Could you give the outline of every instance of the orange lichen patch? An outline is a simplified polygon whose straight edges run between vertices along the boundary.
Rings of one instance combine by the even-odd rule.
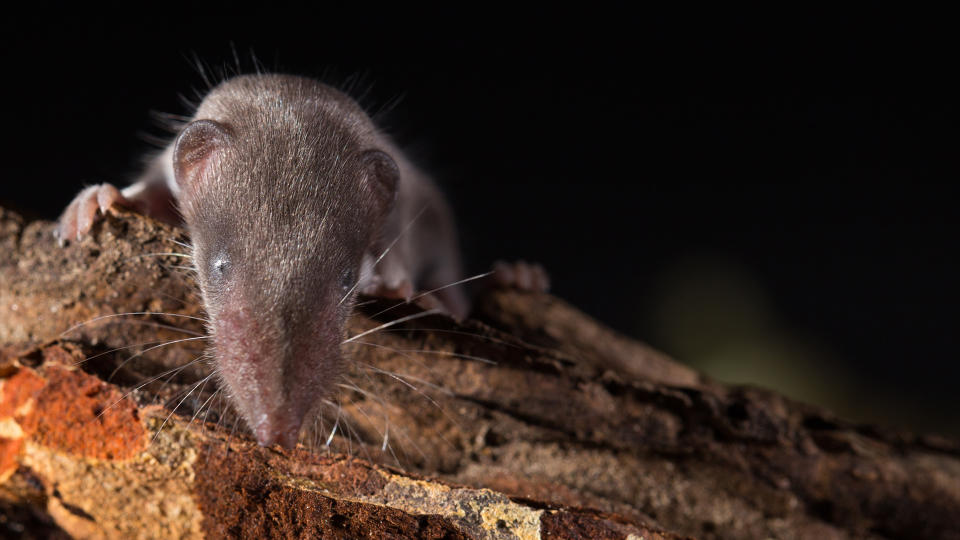
[[[37,393],[45,384],[44,379],[28,368],[20,368],[10,377],[0,381],[0,421],[7,419],[16,419],[15,417],[22,417],[31,404]]]
[[[40,444],[76,455],[106,460],[119,460],[131,458],[144,449],[146,442],[146,431],[139,417],[138,408],[132,400],[124,398],[119,390],[95,377],[78,370],[70,370],[52,365],[45,370],[47,385],[38,393],[33,413],[24,424],[24,430],[33,433],[34,440]]]
[[[17,457],[19,454],[23,443],[22,439],[16,439],[0,438],[0,483],[4,482],[17,470]]]
[[[0,481],[6,480],[15,470],[17,466],[17,459],[23,444],[23,438],[27,434],[22,424],[25,416],[29,415],[35,401],[36,394],[44,387],[45,381],[29,368],[20,368],[11,376],[0,381]]]

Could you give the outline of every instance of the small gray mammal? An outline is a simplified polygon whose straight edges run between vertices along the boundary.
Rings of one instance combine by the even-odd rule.
[[[340,346],[355,293],[410,299],[414,292],[444,287],[461,279],[461,265],[452,211],[433,182],[413,166],[377,128],[356,102],[341,92],[312,79],[287,75],[261,74],[232,77],[212,89],[173,142],[148,167],[138,181],[121,190],[107,183],[83,189],[61,216],[56,232],[61,240],[80,239],[113,204],[127,206],[167,222],[185,224],[191,236],[194,265],[208,317],[215,361],[233,402],[261,445],[295,446],[304,419],[329,392],[344,366]],[[460,285],[438,290],[433,297],[454,317],[465,317],[470,305]]]

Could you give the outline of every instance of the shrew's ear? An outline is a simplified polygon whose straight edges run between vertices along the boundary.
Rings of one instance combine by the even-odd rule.
[[[173,162],[175,179],[180,189],[186,191],[196,188],[196,183],[201,178],[203,172],[229,142],[230,138],[228,130],[220,124],[211,120],[199,120],[189,123],[182,131],[175,142]]]
[[[385,152],[374,149],[364,151],[360,157],[363,169],[363,176],[362,181],[364,188],[371,194],[384,216],[390,212],[397,197],[398,187],[400,179],[400,171],[395,161]]]

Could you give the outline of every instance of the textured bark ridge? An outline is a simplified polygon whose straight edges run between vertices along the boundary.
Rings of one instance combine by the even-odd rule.
[[[481,298],[473,319],[460,323],[413,306],[374,300],[358,307],[348,329],[351,336],[409,317],[346,345],[352,366],[296,451],[257,447],[230,409],[203,354],[203,315],[190,280],[183,232],[128,213],[109,216],[88,239],[61,249],[51,239],[51,223],[32,223],[0,210],[0,537],[129,537],[520,538],[835,538],[890,537],[960,538],[960,446],[956,442],[848,424],[827,412],[760,389],[720,385],[637,342],[615,334],[554,296],[495,291]]]

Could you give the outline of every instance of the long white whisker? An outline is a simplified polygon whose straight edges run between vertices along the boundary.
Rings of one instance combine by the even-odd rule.
[[[179,407],[201,384],[201,383],[205,384],[206,382],[213,375],[212,373],[200,381],[196,383],[186,395],[181,399],[162,423],[155,434],[151,442],[155,441],[161,432],[165,425],[174,414]]]
[[[193,249],[192,245],[191,245],[187,243],[180,242],[176,240],[172,239],[167,239],[173,243],[192,251]]]
[[[85,358],[74,363],[74,365],[79,365],[99,357],[115,352],[147,345],[161,344],[161,346],[171,343],[166,341],[152,341],[148,342],[143,342],[127,346],[114,348],[91,356]],[[198,336],[202,335],[190,332]]]
[[[358,403],[353,403],[357,409],[368,421],[373,428],[382,439],[381,451],[386,451],[388,447],[387,441],[388,439],[389,420],[387,416],[387,406],[380,398],[360,388],[346,377],[344,378],[349,384],[339,384],[339,386],[354,390],[362,394],[373,398],[380,402],[384,412],[384,421],[385,427],[382,433],[375,427],[375,423],[372,419]],[[397,465],[403,468],[392,448],[390,448],[390,453],[392,454]]]
[[[466,278],[457,281],[416,295],[410,299],[411,302],[422,297],[439,291],[451,287],[486,277],[493,274],[493,270]]]
[[[449,420],[463,432],[463,429],[459,422],[455,419],[434,399],[418,388],[407,381],[403,380],[393,373],[362,362],[370,367],[371,369],[392,377],[396,379],[416,392],[429,402],[435,407]],[[451,396],[455,395],[453,392],[426,381],[421,381],[428,385],[435,387]],[[408,438],[408,439],[426,459],[426,457],[414,441]],[[360,372],[372,383],[372,379],[364,372]],[[441,439],[451,445],[451,443],[441,436]],[[375,399],[380,399],[377,395]],[[413,380],[418,380],[412,377]]]
[[[134,324],[156,328],[169,330],[195,336],[203,336],[204,334],[175,326],[149,321],[137,320],[133,320],[129,321],[121,321],[126,324]]]
[[[360,283],[360,279],[358,277],[358,279],[354,284],[345,294],[341,299],[338,304],[338,306],[343,304],[344,301],[348,298],[349,298],[359,284]]]
[[[126,258],[124,262],[136,259],[150,257],[171,256],[187,258],[192,258],[192,255],[188,254],[172,252],[168,252],[166,253],[154,253],[142,254]]]
[[[177,373],[202,359],[204,355],[202,355],[183,365],[163,372],[147,380],[121,396],[121,397],[102,410],[97,416],[97,418],[101,417],[105,412],[125,399],[137,391],[149,384],[158,380],[164,376],[169,374],[171,378]]]
[[[196,361],[211,360],[212,356],[210,355],[209,351],[204,351],[199,357],[194,360]],[[162,392],[166,387],[172,381],[173,377],[171,376],[165,380],[156,393]]]
[[[519,345],[500,339],[489,336],[487,336],[477,333],[455,330],[435,328],[411,328],[409,329],[395,329],[385,330],[385,332],[406,332],[411,331],[434,332],[438,332],[455,334],[473,337],[484,340],[503,345],[516,348],[521,348]]]
[[[230,443],[238,425],[238,423],[234,422],[229,435],[225,444],[225,450],[224,455],[227,455],[230,451]]]
[[[204,426],[204,431],[208,422],[208,418],[210,413],[213,409],[212,402],[208,408],[207,407],[207,411],[204,415],[204,418],[203,422]],[[211,396],[208,401],[212,400],[216,395],[219,403],[222,390],[221,388],[218,388]],[[218,420],[217,426],[218,428],[224,414],[219,414],[220,418]]]
[[[426,210],[427,208],[426,204],[406,225],[397,236],[378,257],[371,266],[371,269],[376,267],[379,263],[395,245],[399,241],[402,236],[406,234],[411,227],[420,217]],[[340,301],[337,305],[341,305],[354,291],[359,284],[363,276],[359,276],[357,280]]]
[[[368,461],[374,461],[368,450],[366,445],[360,436],[360,434],[351,424],[348,418],[344,416],[344,422],[343,424],[344,428],[348,434],[348,453],[353,455],[351,438],[355,438],[359,447]]]
[[[346,436],[347,448],[348,454],[352,455],[352,437],[354,432],[349,424],[348,418],[342,414],[343,410],[342,405],[342,394],[338,394],[337,397],[338,423],[341,418],[343,421],[343,425],[344,435]]]
[[[190,421],[192,423],[197,418],[204,408],[213,398],[219,391],[219,388],[217,391],[212,393],[200,406],[195,412]],[[206,381],[210,379],[216,373],[214,372],[207,376],[204,380]],[[204,381],[204,387],[200,388],[199,394],[202,394],[204,388],[206,384]]]
[[[418,212],[405,226],[397,236],[375,261],[373,264],[373,268],[380,262],[399,240],[412,226],[422,215],[426,211],[427,207],[425,204]]]
[[[369,342],[357,342],[355,343],[376,347],[380,347],[385,348],[397,353],[430,354],[445,356],[449,356],[482,362],[491,365],[497,365],[497,362],[486,358],[447,351],[442,351],[422,349],[399,349],[385,346]]]
[[[111,373],[108,377],[108,381],[125,365],[132,360],[146,353],[159,348],[178,343],[208,339],[209,339],[209,336],[200,336],[196,337],[193,337],[170,341],[153,346],[146,349],[128,358],[119,364]]]
[[[379,326],[351,337],[341,342],[341,344],[348,343],[375,332],[401,323],[435,314],[442,313],[442,310],[436,309],[433,309],[411,315],[385,323]]]
[[[439,410],[459,428],[459,423],[447,414],[437,401],[432,398],[418,388],[414,386],[408,382],[395,377],[398,380],[419,394],[425,399],[427,400]],[[365,395],[369,393],[358,388],[354,388],[359,391]]]
[[[364,362],[359,362],[364,368],[387,376],[395,379],[414,390],[419,389],[406,380],[409,379],[432,388],[451,397],[455,396],[454,392],[446,388],[421,378],[404,373],[399,373],[386,370]]]
[[[477,361],[491,365],[497,365],[497,362],[486,358],[447,351],[412,350],[408,350],[408,352],[414,352],[422,354],[434,354],[444,356],[450,356],[464,359]]]
[[[338,408],[338,413],[335,422],[334,426],[333,426],[329,435],[325,443],[325,445],[328,449],[338,429],[339,425],[340,414]]]
[[[486,277],[494,273],[490,271],[463,279],[416,295],[405,301],[392,305],[371,316],[371,318],[375,318],[380,315],[402,305],[412,303],[418,299],[441,290]]]
[[[313,430],[314,440],[310,447],[319,447],[319,439],[323,432],[325,424],[324,413],[324,406],[319,406],[316,413],[313,417]]]
[[[58,337],[62,337],[72,331],[83,326],[102,320],[112,318],[127,316],[143,315],[158,316],[166,316],[183,318],[195,320],[206,323],[211,322],[204,318],[193,316],[172,313],[156,312],[130,312],[100,316],[75,325],[61,333]]]
[[[386,414],[391,407],[377,394],[370,392],[366,392],[358,388],[356,389],[363,394],[373,398],[380,404],[384,411],[384,419],[387,426],[389,426],[388,418]],[[406,434],[406,430],[399,428],[398,434],[409,443],[420,455],[426,461],[428,458],[418,443]],[[359,372],[372,384],[374,384],[373,379],[364,371]],[[404,469],[397,458],[391,447],[391,452],[401,469]],[[344,377],[347,381],[352,383],[348,377]],[[385,426],[385,437],[388,432]]]
[[[415,356],[407,353],[429,352],[426,350],[403,350],[371,342],[363,341],[356,341],[355,343],[372,347],[385,349],[398,354],[419,364],[432,374],[434,373],[434,369]],[[396,374],[404,376],[421,383],[435,388],[440,391],[449,395],[454,395],[449,390],[425,380],[406,374]],[[371,364],[357,361],[356,363],[375,371],[390,375],[394,375],[395,372],[386,371]],[[404,381],[400,381],[414,389],[417,389]]]

